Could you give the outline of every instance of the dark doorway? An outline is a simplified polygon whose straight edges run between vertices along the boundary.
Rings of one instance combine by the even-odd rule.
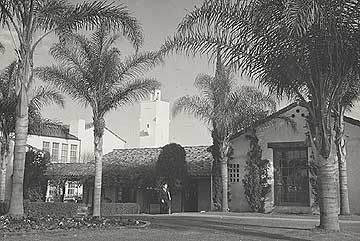
[[[303,148],[278,148],[274,149],[274,178],[275,204],[279,206],[310,206],[309,187],[308,162],[308,155],[306,146]]]
[[[196,181],[191,181],[193,182],[190,182],[185,190],[184,197],[184,211],[187,212],[194,212],[198,211],[198,186]]]

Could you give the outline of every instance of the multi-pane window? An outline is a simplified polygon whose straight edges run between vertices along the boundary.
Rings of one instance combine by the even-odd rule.
[[[284,148],[274,149],[274,176],[275,198],[275,203],[278,205],[284,205],[309,206],[309,188],[308,165],[307,147],[303,148]]]
[[[75,196],[73,195],[77,194],[78,183],[76,182],[68,182],[68,186],[67,195],[70,196]]]
[[[77,160],[77,145],[71,144],[70,151],[70,162],[76,162]]]
[[[228,167],[228,171],[229,179],[230,183],[239,183],[240,181],[240,165],[238,164],[229,164]]]
[[[43,151],[46,151],[50,153],[50,142],[44,141],[43,142],[43,149],[42,147]]]
[[[61,162],[66,163],[68,160],[68,144],[62,144],[61,155]]]
[[[53,160],[56,161],[58,160],[59,156],[59,148],[60,144],[55,142],[53,142],[52,145],[52,155],[51,155]]]

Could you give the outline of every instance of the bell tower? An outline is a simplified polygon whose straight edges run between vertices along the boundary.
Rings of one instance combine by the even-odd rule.
[[[149,100],[143,101],[140,104],[140,126],[139,139],[140,137],[139,147],[143,148],[147,147],[152,148],[157,147],[161,147],[169,143],[169,126],[170,122],[169,115],[169,103],[161,100],[161,91],[156,88],[150,96]]]

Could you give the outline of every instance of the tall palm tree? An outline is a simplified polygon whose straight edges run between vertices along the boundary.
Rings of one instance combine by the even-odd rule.
[[[53,33],[57,34],[61,38],[73,30],[77,31],[82,28],[91,29],[103,22],[107,27],[122,30],[122,34],[128,38],[136,48],[140,47],[143,41],[143,37],[142,30],[139,23],[130,13],[126,6],[122,4],[116,5],[103,1],[84,2],[75,5],[66,0],[0,0],[0,24],[5,27],[10,31],[14,31],[17,39],[14,43],[19,64],[19,69],[16,86],[17,102],[18,106],[16,110],[15,146],[13,184],[9,214],[13,216],[23,216],[23,190],[22,190],[24,174],[25,154],[25,150],[28,128],[28,104],[30,90],[33,81],[34,53],[38,45],[44,38]],[[36,36],[40,36],[36,40]]]
[[[15,61],[2,71],[0,75],[0,130],[1,134],[0,141],[1,148],[0,163],[0,202],[5,202],[6,167],[11,155],[10,150],[10,141],[13,140],[15,129],[16,113],[16,101],[15,86],[17,74],[17,64]],[[56,104],[63,107],[64,101],[63,97],[60,92],[48,86],[44,87],[39,87],[33,90],[31,94],[31,99],[29,105],[29,129],[32,130],[40,128],[44,129],[49,121],[43,118],[40,112],[43,107],[52,104]]]
[[[333,110],[334,120],[334,125],[335,137],[334,141],[336,149],[338,168],[339,190],[339,199],[340,215],[350,215],[350,209],[347,182],[346,154],[346,142],[344,136],[345,132],[344,125],[344,116],[346,111],[350,110],[353,106],[355,101],[359,99],[360,88],[360,84],[354,76],[350,76],[348,80],[349,84],[344,96],[342,97],[340,101],[336,103]]]
[[[210,127],[215,150],[212,151],[215,161],[214,166],[220,166],[222,189],[221,206],[223,212],[228,212],[228,162],[231,149],[231,145],[230,140],[233,135],[240,130],[251,126],[255,121],[265,117],[269,111],[275,110],[276,104],[269,96],[264,94],[254,87],[240,87],[235,84],[231,71],[222,66],[220,58],[217,61],[216,73],[214,77],[204,74],[198,75],[195,81],[195,86],[201,93],[200,95],[190,96],[184,96],[175,101],[172,112],[174,117],[181,112],[186,112],[203,121]]]
[[[339,101],[344,94],[347,76],[352,73],[358,80],[359,72],[359,46],[356,42],[359,37],[360,12],[359,1],[341,0],[330,1],[322,0],[286,1],[257,0],[247,1],[208,0],[200,7],[186,15],[178,27],[178,31],[174,38],[167,40],[163,47],[163,52],[182,51],[211,54],[213,57],[219,47],[224,63],[242,71],[261,83],[280,96],[287,96],[302,101],[309,111],[309,124],[312,143],[314,147],[316,159],[320,164],[320,228],[328,230],[339,230],[339,225],[337,211],[337,196],[335,175],[336,169],[336,163],[332,146],[333,140],[330,123],[331,113],[335,103]]]
[[[145,71],[153,67],[162,61],[159,54],[155,52],[138,53],[122,60],[120,56],[120,50],[114,46],[115,42],[121,35],[115,34],[110,34],[104,26],[93,33],[90,39],[78,34],[74,34],[64,41],[54,45],[51,49],[52,56],[59,62],[58,66],[40,68],[38,74],[44,80],[52,83],[81,103],[92,107],[94,130],[94,151],[96,166],[93,215],[100,216],[101,183],[102,173],[102,150],[105,121],[104,117],[106,113],[128,104],[131,104],[142,99],[159,86],[158,82],[152,79],[144,79],[142,76]]]

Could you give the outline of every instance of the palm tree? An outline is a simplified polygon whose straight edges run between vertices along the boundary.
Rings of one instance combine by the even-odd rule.
[[[28,104],[30,88],[33,81],[34,53],[37,47],[42,40],[53,32],[62,38],[73,30],[77,31],[82,28],[91,29],[103,22],[109,28],[113,28],[122,30],[122,34],[128,38],[136,48],[141,47],[143,40],[142,30],[138,22],[130,13],[125,5],[116,5],[102,1],[83,2],[75,5],[66,0],[0,0],[0,24],[6,27],[10,31],[14,31],[17,39],[14,43],[19,64],[19,69],[16,86],[17,102],[16,114],[15,143],[13,186],[9,214],[13,216],[23,216],[23,190],[22,190],[24,174],[25,154],[25,150],[28,128]],[[40,37],[35,40],[35,37],[41,33]]]
[[[309,0],[303,1],[277,1],[263,0],[241,1],[214,1],[210,0],[186,15],[178,27],[178,31],[174,38],[167,40],[163,47],[163,52],[182,51],[211,54],[213,57],[219,47],[224,63],[242,71],[266,86],[281,97],[286,95],[291,98],[297,98],[307,107],[310,116],[309,121],[311,140],[314,147],[316,159],[320,164],[320,228],[328,230],[339,230],[339,225],[337,211],[337,196],[335,175],[336,167],[332,145],[333,141],[330,124],[331,114],[335,103],[339,101],[344,94],[347,76],[352,73],[358,80],[359,70],[359,46],[356,41],[359,37],[360,9],[357,1],[348,0],[344,1]]]
[[[5,196],[6,168],[9,159],[11,155],[10,150],[10,141],[13,140],[13,135],[15,131],[15,124],[16,118],[15,114],[16,108],[16,101],[15,86],[16,78],[17,64],[15,61],[2,71],[0,75],[0,130],[1,136],[0,140],[1,150],[0,163],[1,168],[0,177],[0,202],[5,202]],[[48,105],[55,104],[59,105],[63,107],[64,101],[63,96],[56,90],[47,86],[45,87],[39,87],[33,90],[31,94],[31,99],[29,105],[29,127],[30,131],[40,128],[44,129],[50,121],[43,118],[40,112],[43,107]]]
[[[67,40],[54,45],[51,49],[52,56],[59,62],[58,66],[40,68],[38,73],[43,80],[51,83],[80,102],[92,108],[94,129],[94,150],[96,169],[94,192],[94,203],[93,216],[100,216],[100,210],[102,167],[102,150],[105,121],[104,117],[106,113],[128,104],[131,104],[142,99],[159,86],[158,82],[152,79],[146,79],[142,78],[143,72],[153,67],[161,62],[160,54],[154,52],[138,53],[128,57],[123,60],[120,57],[120,50],[114,46],[115,41],[121,36],[117,34],[111,34],[103,26],[93,33],[89,40],[84,36],[76,34],[71,35]]]
[[[201,93],[200,95],[190,96],[184,96],[175,101],[172,112],[174,117],[181,112],[186,112],[203,121],[210,126],[213,141],[215,150],[212,150],[214,161],[214,168],[220,166],[222,189],[221,206],[223,212],[228,212],[228,164],[231,148],[230,140],[233,135],[240,130],[251,126],[255,121],[265,117],[268,113],[269,107],[272,112],[275,108],[276,104],[268,95],[265,95],[254,87],[240,87],[235,85],[231,71],[222,66],[220,58],[217,61],[216,73],[214,77],[204,74],[198,75],[195,81],[195,86]]]
[[[346,111],[350,110],[353,106],[355,101],[359,99],[360,88],[360,84],[354,76],[350,76],[348,80],[349,84],[345,94],[339,102],[335,104],[334,111],[333,109],[334,121],[335,139],[334,141],[336,149],[337,158],[338,166],[339,190],[340,197],[339,198],[340,215],[350,215],[349,194],[348,196],[347,179],[346,156],[346,144],[344,136],[344,116]]]

